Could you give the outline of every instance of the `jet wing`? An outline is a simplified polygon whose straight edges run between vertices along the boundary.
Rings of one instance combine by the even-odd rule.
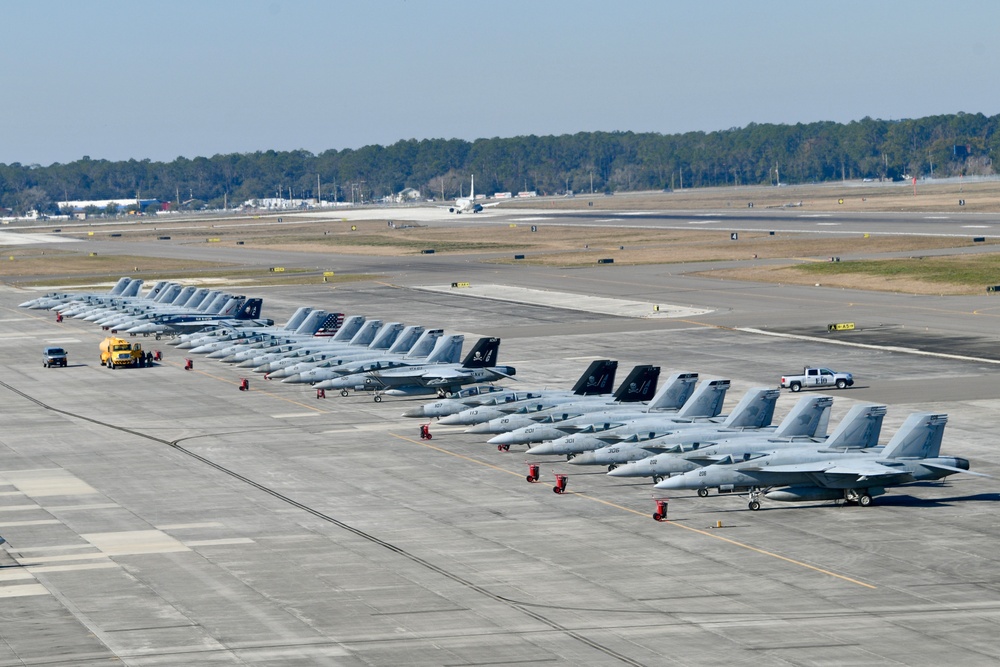
[[[954,472],[989,478],[993,478],[993,476],[984,473],[980,473],[939,463],[934,463],[923,461],[919,461],[920,465],[933,468]]]
[[[848,476],[863,479],[882,477],[903,476],[911,473],[907,470],[883,465],[873,461],[851,461],[837,464],[828,461],[770,466],[753,466],[743,467],[739,470],[746,472],[765,472],[771,474],[814,474]]]

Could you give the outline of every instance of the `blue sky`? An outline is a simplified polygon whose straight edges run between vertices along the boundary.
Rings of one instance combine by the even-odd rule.
[[[0,84],[4,137],[0,144],[0,162],[45,165],[82,158],[160,160],[272,149],[322,151],[415,138],[472,138],[623,130],[671,133],[739,127],[749,123],[846,122],[866,117],[893,119],[959,112],[999,114],[1000,3],[990,1],[824,2],[772,0],[713,2],[551,0],[492,2],[437,0],[330,1],[234,0],[148,2],[32,0],[0,3],[0,22],[5,26]]]

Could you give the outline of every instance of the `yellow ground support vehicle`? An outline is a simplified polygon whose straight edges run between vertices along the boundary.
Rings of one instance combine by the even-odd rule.
[[[101,364],[111,369],[123,366],[139,366],[144,358],[144,354],[139,343],[133,343],[117,337],[107,337],[100,344]]]

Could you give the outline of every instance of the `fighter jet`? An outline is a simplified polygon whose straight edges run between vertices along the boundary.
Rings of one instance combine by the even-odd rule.
[[[320,381],[366,370],[367,362],[383,362],[387,364],[393,361],[398,361],[412,352],[415,357],[426,357],[432,350],[437,339],[443,334],[443,330],[437,329],[426,332],[422,326],[405,326],[401,323],[390,323],[384,327],[376,338],[366,349],[346,350],[339,354],[318,361],[302,362],[282,369],[281,373],[272,373],[272,378],[282,378],[282,382],[291,384],[298,383],[315,384]],[[420,348],[414,351],[419,342]]]
[[[434,418],[444,418],[455,417],[451,422],[442,419],[441,423],[461,424],[466,423],[475,423],[480,413],[493,412],[493,417],[504,414],[495,407],[523,400],[536,400],[546,397],[572,397],[610,393],[617,368],[617,361],[603,359],[593,361],[570,391],[562,390],[537,390],[521,391],[490,386],[488,393],[477,392],[452,398],[444,398],[404,412],[404,417]]]
[[[447,364],[456,366],[461,358],[461,353],[464,342],[464,335],[441,336],[442,330],[434,330],[407,353],[373,360],[349,361],[344,366],[344,374],[339,377],[321,381],[315,385],[317,389],[339,389],[342,396],[349,396],[350,390],[359,391],[370,391],[369,373],[399,368]]]
[[[757,388],[749,390],[728,416],[720,422],[718,417],[681,421],[679,413],[673,416],[651,415],[624,420],[622,424],[605,430],[590,429],[559,438],[548,443],[554,449],[569,456],[569,462],[575,465],[605,465],[611,470],[623,463],[648,457],[664,449],[657,439],[663,436],[684,432],[694,432],[719,437],[734,433],[757,433],[771,424],[777,399],[781,393],[778,389]],[[653,440],[658,443],[649,445]]]
[[[787,502],[843,500],[863,506],[871,505],[873,496],[885,494],[885,488],[925,480],[937,480],[955,473],[990,476],[969,471],[969,461],[963,458],[939,456],[947,414],[913,413],[906,420],[886,446],[872,450],[841,450],[829,445],[824,448],[800,448],[778,451],[745,451],[743,455],[662,481],[655,486],[662,489],[697,489],[700,495],[707,495],[707,488],[749,491],[749,510],[759,510],[761,498]]]
[[[237,362],[238,367],[251,369],[255,372],[267,374],[272,368],[273,363],[275,370],[297,362],[288,359],[302,360],[310,355],[329,350],[334,347],[346,345],[365,328],[366,322],[364,316],[349,316],[344,319],[342,325],[332,336],[326,337],[315,335],[296,335],[291,338],[298,338],[287,346],[282,344],[276,350],[251,350],[249,355],[238,353],[235,357],[242,360]],[[370,342],[371,336],[370,331],[363,339]]]
[[[259,319],[263,299],[238,296],[231,298],[219,313],[209,314],[195,310],[187,313],[175,313],[152,316],[152,322],[125,329],[128,334],[150,334],[177,333],[204,328],[211,325],[255,322],[263,326],[272,326],[274,321]]]
[[[704,381],[683,404],[672,400],[669,390],[670,382],[646,406],[615,406],[610,409],[587,410],[582,415],[563,418],[567,413],[550,414],[549,421],[498,435],[487,441],[491,444],[504,445],[539,443],[526,450],[529,455],[576,455],[579,451],[576,440],[568,442],[563,436],[572,433],[592,433],[606,431],[617,426],[622,426],[627,420],[657,416],[665,422],[676,419],[685,422],[700,418],[706,419],[719,415],[731,381],[718,379]]]
[[[656,388],[660,370],[658,366],[640,365],[634,367],[612,396],[600,394],[551,399],[544,397],[497,407],[503,412],[508,413],[465,429],[466,433],[502,434],[541,422],[551,421],[550,415],[557,413],[565,418],[582,414],[587,411],[626,403],[633,404],[652,400],[656,395]],[[679,408],[693,391],[697,376],[696,372],[670,378],[665,389]]]
[[[51,292],[46,294],[21,303],[18,307],[33,309],[51,309],[56,306],[76,300],[82,300],[88,295],[84,293],[66,292]],[[116,283],[108,292],[102,293],[90,293],[94,296],[101,296],[105,297],[122,295],[133,281],[130,277],[122,277]],[[140,285],[132,289],[138,290],[143,281],[138,281]]]
[[[359,374],[362,380],[374,393],[374,402],[381,402],[382,395],[399,396],[410,396],[437,393],[442,396],[456,392],[462,385],[512,377],[517,370],[509,366],[496,366],[496,360],[500,342],[500,338],[481,338],[476,344],[461,364],[425,364]],[[346,376],[343,380],[357,376]]]
[[[655,483],[668,476],[693,470],[755,445],[775,449],[796,446],[815,446],[825,441],[833,399],[828,396],[811,396],[800,399],[774,432],[704,433],[682,431],[644,442],[654,455],[629,462],[610,471],[607,475],[618,477],[652,477]],[[857,425],[865,426],[870,416],[879,411],[884,415],[884,407],[878,406],[857,416]],[[870,435],[864,438],[841,440],[842,444],[863,443],[856,446],[875,446],[878,442],[871,440]],[[846,431],[851,420],[844,419],[838,428]]]

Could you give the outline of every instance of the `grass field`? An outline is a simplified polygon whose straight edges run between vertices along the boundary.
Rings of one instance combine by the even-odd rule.
[[[744,280],[826,285],[927,294],[978,293],[987,285],[1000,284],[1000,260],[996,254],[960,255],[922,259],[827,262],[815,261],[843,255],[866,255],[961,248],[972,245],[971,238],[801,235],[741,233],[739,242],[731,241],[727,232],[699,230],[651,230],[541,225],[532,233],[530,225],[441,227],[408,224],[390,228],[384,220],[348,221],[331,213],[330,219],[239,215],[137,224],[133,220],[63,231],[65,235],[88,240],[90,231],[103,241],[149,241],[168,234],[172,243],[268,248],[289,253],[288,272],[277,274],[240,265],[120,255],[91,255],[84,244],[59,247],[6,249],[0,265],[0,280],[23,284],[37,276],[54,275],[46,284],[68,284],[129,274],[193,281],[228,280],[235,283],[284,284],[322,280],[317,270],[295,269],[295,253],[402,256],[433,248],[435,252],[476,255],[485,262],[567,267],[591,266],[600,258],[612,258],[616,264],[668,264],[721,261],[746,261],[745,267],[705,273],[715,277]],[[952,180],[943,182],[918,182],[915,195],[912,184],[855,183],[773,187],[736,187],[552,199],[505,203],[504,207],[542,209],[625,210],[709,210],[744,209],[752,201],[756,210],[794,205],[795,211],[889,211],[987,213],[1000,212],[1000,181],[968,183]],[[374,279],[382,276],[336,275],[327,282]],[[752,260],[794,259],[783,266],[760,266]],[[387,209],[385,215],[400,219],[400,209]]]

